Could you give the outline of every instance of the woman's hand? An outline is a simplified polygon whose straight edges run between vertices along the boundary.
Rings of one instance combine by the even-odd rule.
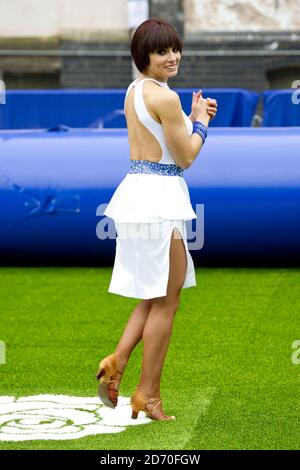
[[[192,121],[204,119],[204,120],[208,118],[208,121],[212,119],[216,116],[217,110],[217,100],[209,98],[204,99],[202,96],[202,90],[199,90],[197,93],[193,92],[192,107],[190,117]]]

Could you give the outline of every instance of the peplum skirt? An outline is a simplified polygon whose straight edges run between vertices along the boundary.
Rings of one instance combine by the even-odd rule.
[[[185,280],[182,288],[196,287],[196,280],[193,260],[188,249],[187,240],[186,221],[197,217],[191,205],[188,189],[185,181],[182,176],[152,173],[128,173],[116,189],[106,209],[103,214],[114,220],[116,231],[116,247],[114,263],[111,279],[108,289],[109,293],[140,299],[149,299],[166,296],[169,276],[171,239],[173,230],[177,229],[174,236],[182,238],[186,253],[187,266]],[[152,164],[159,165],[168,166],[164,164]]]

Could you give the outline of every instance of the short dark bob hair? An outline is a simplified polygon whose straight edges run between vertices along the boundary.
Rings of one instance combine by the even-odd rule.
[[[162,19],[157,17],[151,17],[139,25],[132,36],[131,45],[131,54],[134,62],[138,70],[142,73],[150,63],[149,53],[153,52],[160,49],[164,49],[170,47],[175,47],[182,53],[183,45],[179,35],[175,28],[170,24]]]

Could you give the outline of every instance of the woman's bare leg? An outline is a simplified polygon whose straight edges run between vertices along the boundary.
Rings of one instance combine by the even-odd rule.
[[[118,358],[118,363],[119,369],[122,373],[126,366],[132,352],[135,347],[139,342],[142,339],[144,327],[151,307],[151,300],[143,300],[139,302],[133,311],[129,319],[122,335],[115,350],[115,352]],[[116,374],[111,378],[115,379],[119,379],[121,374]],[[118,382],[115,382],[114,386],[118,387]]]
[[[185,248],[179,232],[175,229],[178,235],[174,239],[174,232],[173,230],[170,249],[170,267],[167,294],[165,297],[155,298],[151,299],[151,309],[146,321],[143,333],[144,349],[141,378],[137,389],[147,398],[160,396],[160,383],[162,371],[172,332],[174,317],[180,301],[180,292],[185,280],[187,266],[187,262]],[[161,407],[157,407],[154,413],[162,414]]]

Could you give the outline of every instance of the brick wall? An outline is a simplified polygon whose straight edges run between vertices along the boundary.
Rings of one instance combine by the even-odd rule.
[[[207,38],[191,42],[185,39],[182,59],[177,76],[170,81],[171,86],[178,87],[239,87],[259,91],[272,87],[272,70],[276,76],[276,71],[284,68],[291,69],[290,77],[285,70],[281,87],[290,87],[292,80],[300,79],[300,41],[277,40],[275,34],[272,39],[280,44],[275,55],[256,55],[256,51],[260,52],[271,42],[267,39],[259,44],[255,44],[239,40],[226,44],[221,38],[219,43],[212,42]],[[47,55],[42,52],[38,55],[26,55],[26,50],[32,50],[23,48],[23,56],[14,55],[15,48],[11,48],[11,55],[1,55],[2,48],[0,43],[0,69],[5,79],[5,74],[46,74],[59,73],[61,87],[104,88],[109,87],[124,88],[132,80],[131,61],[129,43],[123,44],[109,43],[105,44],[89,43],[82,44],[75,42],[63,41],[56,47],[57,55]],[[248,55],[237,55],[241,49],[251,51]],[[218,48],[222,48],[226,55],[219,55]],[[59,54],[64,51],[71,55]],[[80,55],[75,53],[80,48]],[[286,52],[288,55],[279,55]]]
[[[178,75],[170,81],[171,86],[178,87],[230,87],[245,88],[259,92],[272,87],[272,83],[267,76],[267,72],[272,77],[272,71],[290,67],[293,72],[289,78],[286,73],[281,87],[290,87],[291,79],[300,79],[300,41],[290,43],[286,40],[281,42],[278,55],[270,55],[266,51],[264,55],[257,55],[255,51],[261,52],[271,42],[267,39],[257,44],[239,40],[232,42],[224,47],[224,40],[218,43],[203,39],[191,42],[185,41],[183,53]],[[121,88],[126,87],[131,80],[131,60],[128,44],[100,46],[96,44],[89,44],[89,50],[99,51],[104,50],[109,54],[105,56],[63,57],[61,74],[62,86],[67,87],[73,86],[86,87],[112,87]],[[68,48],[80,47],[80,44],[69,44]],[[224,55],[220,55],[217,51],[221,47],[224,51]],[[281,51],[286,51],[288,55],[280,55]],[[292,76],[299,69],[299,76]],[[243,50],[249,51],[244,56]],[[294,50],[297,55],[291,55]]]

